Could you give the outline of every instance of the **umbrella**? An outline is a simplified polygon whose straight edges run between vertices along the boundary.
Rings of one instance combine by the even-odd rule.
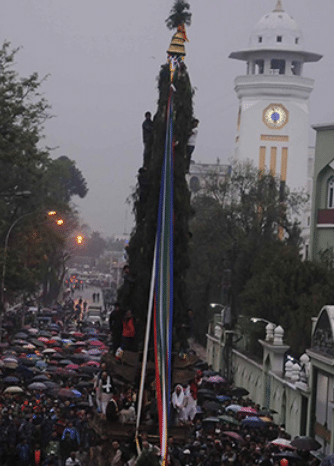
[[[197,392],[198,395],[210,394],[216,396],[214,391],[211,389],[199,389]]]
[[[283,438],[279,438],[272,440],[270,443],[277,446],[291,449],[295,449],[295,447],[291,446],[291,441],[287,439]]]
[[[317,441],[314,438],[305,436],[297,436],[291,441],[291,445],[295,447],[299,450],[304,450],[309,451],[314,450],[318,450],[322,445]]]
[[[227,411],[239,412],[239,410],[243,407],[241,406],[236,404],[232,404],[228,406],[224,409]]]
[[[35,346],[40,348],[44,348],[45,345],[40,341],[36,339],[30,339],[30,342]]]
[[[91,366],[100,367],[100,363],[96,361],[91,360],[89,361],[86,363],[84,363],[88,366]]]
[[[203,404],[203,408],[205,411],[212,412],[217,412],[221,410],[222,408],[220,404],[216,402],[212,401],[207,401]]]
[[[7,388],[6,388],[3,393],[9,393],[14,394],[23,393],[23,389],[21,387],[17,386],[11,386]]]
[[[49,389],[54,389],[59,388],[59,385],[57,383],[50,381],[46,381],[44,382],[43,382],[45,386]]]
[[[230,400],[230,397],[226,395],[217,395],[216,397],[219,402],[222,402]]]
[[[217,417],[224,423],[227,423],[235,425],[239,425],[239,421],[231,416],[225,415],[221,415]]]
[[[72,364],[74,363],[70,360],[68,359],[63,359],[59,361],[59,364],[67,366],[67,365]]]
[[[285,451],[279,453],[273,454],[273,458],[279,460],[280,460],[284,458],[288,460],[289,462],[291,461],[295,461],[302,460],[301,455],[300,457],[297,453],[289,451]]]
[[[49,339],[46,337],[45,337],[42,336],[38,338],[38,342],[39,341],[43,343],[48,343]]]
[[[208,383],[214,383],[212,384],[220,383],[224,383],[227,381],[224,378],[219,375],[214,375],[209,377],[205,377],[202,379]]]
[[[50,379],[44,374],[39,374],[41,375],[37,375],[33,377],[32,381],[35,382],[42,382],[47,381]]]
[[[79,367],[79,365],[75,364],[71,363],[73,364],[69,364],[64,368],[67,370],[77,370]]]
[[[76,397],[76,396],[71,389],[62,388],[58,390],[57,389],[57,394],[59,397],[66,398],[72,398]]]
[[[236,397],[240,397],[245,396],[249,394],[249,391],[242,387],[233,387],[230,392],[231,396]]]
[[[28,331],[30,334],[35,334],[39,333],[39,330],[35,328],[29,328]]]
[[[36,345],[32,344],[33,343],[29,343],[25,345],[24,344],[23,349],[27,350],[26,349],[32,350],[36,348]]]
[[[100,350],[96,348],[97,349],[92,349],[87,351],[88,354],[91,355],[100,355],[101,353],[101,351]]]
[[[47,389],[47,387],[44,383],[40,382],[34,382],[29,385],[28,384],[28,389],[33,390],[43,390]]]
[[[40,360],[38,361],[37,361],[35,365],[36,365],[37,368],[41,369],[45,369],[47,367],[47,363],[43,362],[45,361]]]
[[[14,335],[15,340],[16,339],[21,339],[25,340],[28,336],[28,334],[24,332],[20,332]]]
[[[219,423],[220,421],[221,420],[217,417],[209,417],[202,420],[203,424],[204,422],[207,423]]]
[[[82,395],[83,394],[79,391],[75,389],[72,389],[73,394],[77,397],[81,397]]]
[[[243,426],[252,427],[261,427],[265,426],[266,423],[259,418],[255,416],[249,416],[251,417],[247,417],[241,421],[241,425]]]
[[[4,378],[3,381],[7,383],[18,383],[20,381],[19,378],[18,378],[14,376],[8,376]]]
[[[249,414],[257,414],[257,410],[255,408],[249,407],[243,407],[238,411],[239,415],[240,413]]]
[[[94,346],[103,346],[104,344],[104,343],[98,340],[91,340],[87,343],[89,343],[89,345]]]
[[[234,440],[238,442],[243,443],[245,442],[242,436],[235,432],[231,431],[227,431],[223,432],[223,434],[229,437],[234,439]]]
[[[44,354],[49,354],[56,353],[56,350],[52,348],[48,348],[44,350],[41,352]]]

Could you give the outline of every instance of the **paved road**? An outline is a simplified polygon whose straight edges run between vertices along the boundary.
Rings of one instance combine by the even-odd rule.
[[[95,304],[103,306],[102,289],[99,287],[89,286],[88,288],[84,288],[84,290],[75,290],[75,292],[72,298],[76,301],[80,298],[82,298],[82,300],[87,302],[88,306]],[[100,299],[99,302],[93,302],[93,294],[99,294]]]

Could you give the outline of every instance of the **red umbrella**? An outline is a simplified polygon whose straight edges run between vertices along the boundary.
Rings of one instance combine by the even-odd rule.
[[[222,433],[229,437],[234,439],[236,441],[242,443],[246,442],[245,441],[238,433],[231,431],[226,431]]]
[[[70,334],[78,338],[83,338],[84,336],[84,334],[80,332],[70,332]]]
[[[49,363],[49,364],[54,365],[58,365],[59,364],[58,361],[54,360],[50,360]]]
[[[54,339],[49,339],[47,343],[49,345],[57,345],[58,343],[58,341]]]

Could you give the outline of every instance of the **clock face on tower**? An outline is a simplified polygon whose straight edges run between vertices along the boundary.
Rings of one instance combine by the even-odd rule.
[[[263,122],[271,129],[279,129],[288,123],[289,117],[289,113],[287,109],[281,104],[271,104],[263,110]]]

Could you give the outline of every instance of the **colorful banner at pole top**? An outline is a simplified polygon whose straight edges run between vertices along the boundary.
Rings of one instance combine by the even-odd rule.
[[[173,237],[174,233],[173,218],[173,102],[174,89],[171,85],[167,111],[167,124],[164,157],[162,172],[160,192],[157,230],[155,264],[155,285],[154,308],[154,336],[157,402],[159,414],[160,448],[163,466],[167,463],[167,454],[168,427],[170,418],[171,370],[172,336],[173,304]]]

